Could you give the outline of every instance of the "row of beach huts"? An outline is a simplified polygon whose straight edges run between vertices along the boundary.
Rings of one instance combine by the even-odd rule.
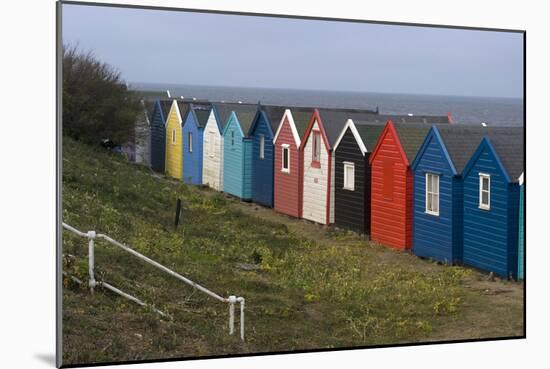
[[[372,110],[273,106],[260,104],[201,102],[176,99],[144,100],[145,118],[136,128],[144,137],[136,147],[136,161],[150,166],[153,170],[194,185],[203,185],[273,209],[289,216],[368,234],[373,241],[396,249],[411,250],[416,255],[445,263],[467,265],[508,278],[523,279],[524,229],[524,140],[522,127],[488,127],[484,125],[453,124],[451,114],[439,116],[413,115],[384,115]]]

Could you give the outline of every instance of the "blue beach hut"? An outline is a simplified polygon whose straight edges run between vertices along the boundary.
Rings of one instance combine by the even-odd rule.
[[[445,125],[446,126],[432,126],[426,137],[411,166],[413,174],[413,239],[412,252],[418,256],[432,259],[446,263],[460,263],[462,259],[462,245],[463,225],[462,214],[463,208],[462,171],[489,128]]]
[[[494,273],[504,278],[517,276],[518,252],[519,185],[518,180],[524,169],[524,161],[523,128],[517,127],[491,131],[484,137],[466,166],[463,175],[464,202],[463,211],[464,224],[463,247],[463,260],[464,264]]]
[[[273,139],[276,131],[285,111],[284,107],[274,106],[263,106],[259,105],[258,110],[250,128],[249,135],[252,142],[252,171],[254,174],[252,177],[252,201],[259,204],[269,207],[273,207],[274,195],[274,150]]]
[[[212,108],[210,104],[190,104],[185,118],[182,132],[183,138],[183,182],[198,185],[202,184],[203,162],[203,137],[204,129],[212,113]]]
[[[249,130],[256,113],[257,109],[256,105],[242,104],[225,104],[222,109],[218,109],[218,114],[223,121],[227,118],[223,133],[224,140],[223,169],[223,191],[244,200],[251,200],[252,196],[252,142],[248,135]]]
[[[154,171],[162,173],[165,171],[166,132],[165,125],[172,102],[172,100],[159,99],[155,101],[151,115],[151,127],[150,125],[151,132],[151,167]]]

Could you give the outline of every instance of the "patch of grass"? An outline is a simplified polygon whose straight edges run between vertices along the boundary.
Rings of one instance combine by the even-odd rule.
[[[522,329],[522,324],[499,328],[502,322],[488,314],[496,308],[508,309],[507,320],[520,317],[521,309],[516,300],[500,301],[503,295],[487,295],[471,288],[479,282],[479,274],[460,267],[447,267],[423,261],[406,253],[400,253],[367,243],[364,237],[348,231],[329,228],[319,231],[319,226],[285,218],[258,216],[252,207],[213,191],[191,186],[154,174],[147,168],[126,163],[123,157],[64,138],[63,147],[63,220],[82,231],[94,229],[124,243],[221,295],[238,295],[246,297],[246,343],[228,334],[228,312],[226,306],[180,282],[103,241],[97,241],[96,254],[97,276],[169,313],[174,319],[168,320],[99,288],[92,297],[87,289],[67,279],[64,284],[64,364],[78,363],[304,349],[407,342],[432,339],[462,338],[462,323],[474,324],[469,317],[476,316],[487,324],[487,331],[510,335]],[[64,231],[64,270],[87,282],[87,241]],[[178,197],[184,203],[180,227],[174,228],[175,208]],[[250,270],[239,268],[243,263],[256,265]]]

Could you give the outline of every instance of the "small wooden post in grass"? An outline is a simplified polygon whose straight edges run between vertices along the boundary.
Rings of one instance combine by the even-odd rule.
[[[179,223],[181,212],[181,199],[178,198],[177,201],[176,206],[175,223],[176,230]]]

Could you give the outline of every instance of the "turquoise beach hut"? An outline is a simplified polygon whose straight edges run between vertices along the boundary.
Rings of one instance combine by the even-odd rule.
[[[223,167],[223,191],[244,200],[251,200],[252,196],[252,141],[248,135],[249,130],[257,110],[257,106],[249,104],[227,104],[217,110],[221,120],[226,122],[223,132],[224,142]]]

